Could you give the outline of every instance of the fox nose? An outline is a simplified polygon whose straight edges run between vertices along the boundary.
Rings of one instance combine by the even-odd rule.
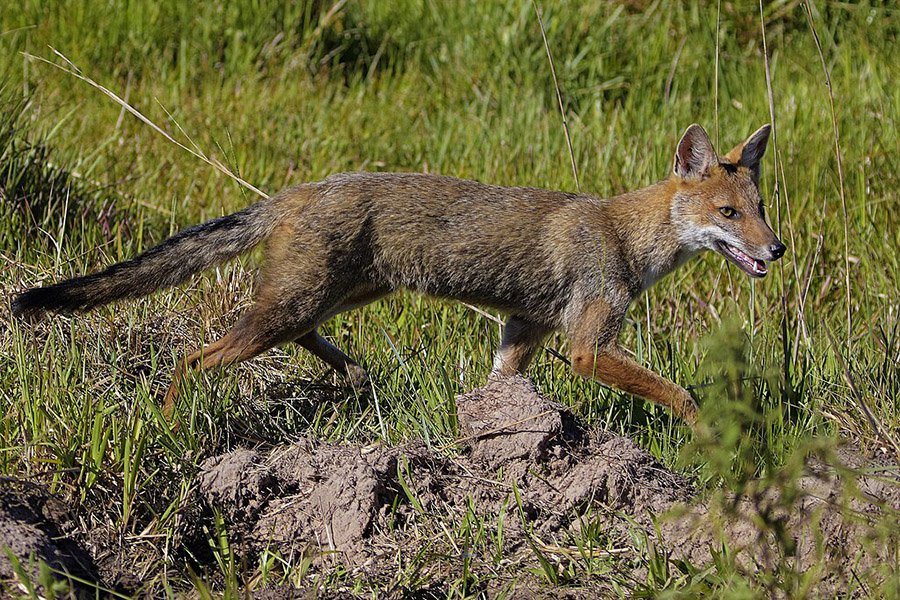
[[[781,258],[784,254],[786,250],[786,246],[779,240],[776,240],[769,248],[772,255],[772,260],[776,260]]]

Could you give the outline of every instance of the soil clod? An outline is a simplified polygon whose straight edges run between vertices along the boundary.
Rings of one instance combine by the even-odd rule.
[[[67,535],[74,526],[72,518],[66,505],[39,486],[26,482],[5,478],[0,481],[0,582],[20,580],[24,577],[32,584],[39,582],[39,563],[43,562],[53,571],[56,579],[65,579],[69,576],[76,578],[70,581],[73,592],[78,590],[78,579],[86,581],[101,581],[92,557],[85,548]],[[7,550],[17,559],[18,565],[14,565],[7,554]]]

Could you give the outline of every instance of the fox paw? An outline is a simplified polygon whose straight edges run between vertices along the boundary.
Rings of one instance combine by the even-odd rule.
[[[369,376],[365,369],[357,365],[348,365],[346,375],[348,381],[355,391],[359,392],[367,388],[370,380]]]

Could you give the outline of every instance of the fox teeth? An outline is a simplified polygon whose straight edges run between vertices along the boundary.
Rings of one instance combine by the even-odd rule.
[[[765,262],[753,258],[748,255],[739,249],[729,244],[726,244],[728,250],[732,252],[735,257],[750,268],[756,274],[763,275],[767,273]]]

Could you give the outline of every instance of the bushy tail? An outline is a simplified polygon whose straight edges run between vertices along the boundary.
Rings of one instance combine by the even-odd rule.
[[[67,280],[50,286],[29,289],[15,297],[12,303],[12,313],[19,318],[33,320],[48,311],[65,312],[88,310],[116,300],[139,297],[180,283],[192,275],[249,250],[267,237],[276,224],[276,216],[269,200],[264,200],[239,212],[185,229],[142,254],[128,261],[116,264],[102,272]]]

